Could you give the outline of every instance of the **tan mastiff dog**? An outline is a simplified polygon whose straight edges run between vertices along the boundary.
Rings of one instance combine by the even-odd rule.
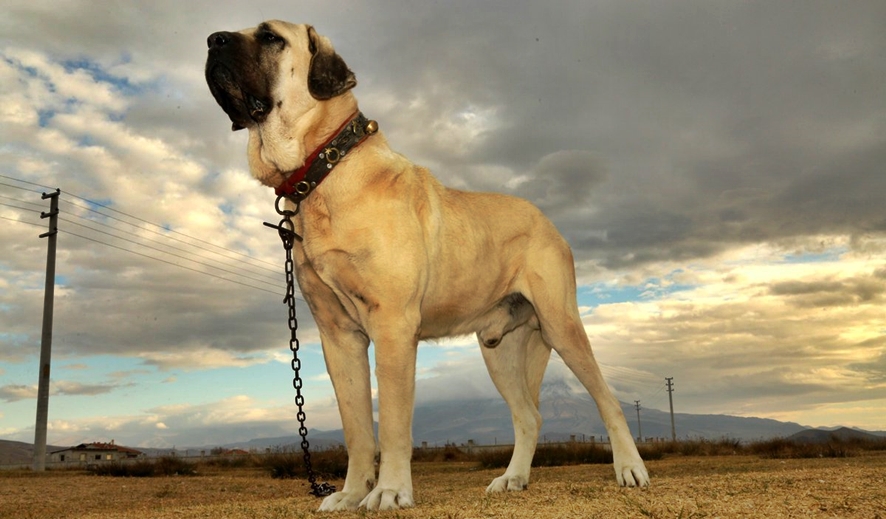
[[[595,360],[577,308],[573,258],[569,246],[548,219],[528,201],[499,194],[464,192],[444,187],[428,171],[391,150],[375,123],[363,118],[351,89],[357,84],[353,74],[326,38],[309,26],[270,21],[239,32],[217,32],[208,38],[209,52],[205,73],[211,92],[233,122],[233,130],[248,128],[248,163],[254,177],[300,204],[293,223],[300,238],[293,250],[298,284],[319,328],[324,355],[339,406],[350,460],[343,489],[325,498],[320,510],[391,509],[414,506],[411,467],[416,350],[421,340],[477,333],[488,372],[513,413],[515,451],[505,473],[491,482],[486,492],[521,490],[527,486],[541,422],[538,410],[540,384],[553,347],[596,401],[611,440],[617,483],[627,486],[647,486],[650,481],[617,400],[612,395]],[[378,445],[374,433],[368,349],[371,340],[375,345],[375,366],[378,385]],[[381,455],[377,478],[375,463],[377,448]]]

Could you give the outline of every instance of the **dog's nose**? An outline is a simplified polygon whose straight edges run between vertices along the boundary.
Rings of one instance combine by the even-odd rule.
[[[232,38],[232,34],[229,32],[217,32],[210,35],[207,39],[207,44],[209,49],[215,48],[222,47],[226,45],[230,42]]]

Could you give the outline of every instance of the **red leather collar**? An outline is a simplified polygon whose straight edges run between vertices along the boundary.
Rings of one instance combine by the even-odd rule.
[[[354,116],[346,121],[333,135],[329,140],[320,146],[311,153],[303,166],[289,174],[286,180],[274,190],[277,195],[300,200],[306,197],[308,193],[318,186],[346,154],[362,142],[367,137],[377,132],[378,126],[376,122],[366,118],[361,112],[357,112]]]

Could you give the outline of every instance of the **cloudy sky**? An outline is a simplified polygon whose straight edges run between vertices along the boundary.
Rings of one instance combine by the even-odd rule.
[[[43,192],[61,188],[49,440],[53,445],[111,439],[134,446],[194,446],[295,433],[279,239],[261,223],[275,220],[273,193],[252,180],[246,168],[244,132],[234,133],[204,84],[205,38],[214,31],[241,29],[271,18],[310,23],[331,39],[358,78],[357,96],[366,115],[377,120],[394,148],[431,169],[450,187],[514,193],[534,201],[554,220],[575,250],[584,323],[609,382],[621,400],[666,410],[665,377],[674,377],[676,411],[777,418],[814,426],[846,425],[886,430],[886,104],[886,3],[870,2],[569,1],[555,2],[206,2],[112,2],[9,0],[0,28],[0,438],[32,442],[46,251]],[[420,346],[418,402],[494,395],[472,337]],[[312,319],[299,303],[309,427],[337,429],[339,420]],[[555,358],[548,377],[568,376]]]

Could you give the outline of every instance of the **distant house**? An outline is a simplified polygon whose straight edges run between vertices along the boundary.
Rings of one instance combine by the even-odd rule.
[[[119,461],[129,459],[144,458],[145,454],[138,450],[116,445],[113,440],[109,443],[86,443],[64,449],[54,451],[50,453],[50,462],[71,463],[86,463],[91,464],[99,462]]]
[[[241,449],[227,449],[220,454],[223,456],[246,456],[250,454],[248,451]]]

